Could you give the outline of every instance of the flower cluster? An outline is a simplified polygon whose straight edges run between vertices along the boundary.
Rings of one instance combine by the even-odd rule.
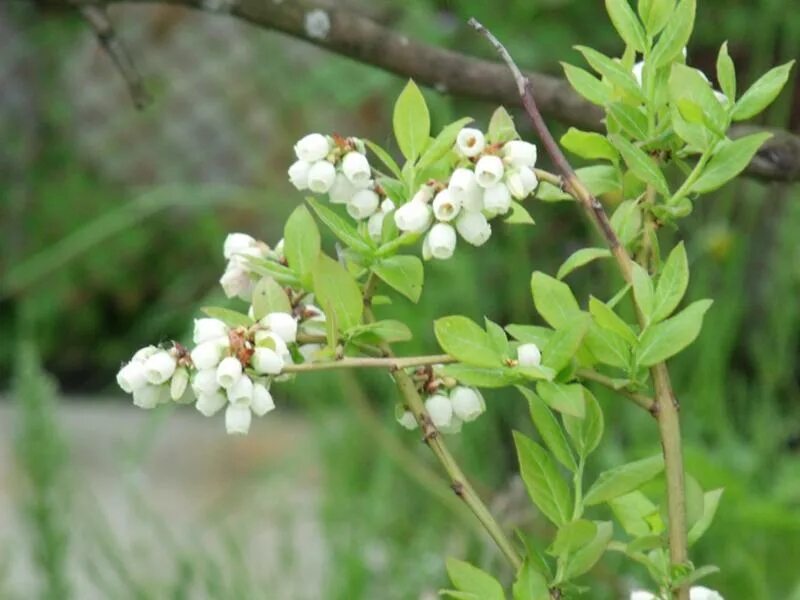
[[[191,361],[185,348],[175,343],[170,349],[148,346],[137,351],[129,362],[124,365],[117,374],[117,384],[127,393],[132,394],[134,405],[148,410],[169,401],[184,402],[189,378],[189,369]]]
[[[458,157],[458,163],[446,185],[433,181],[421,186],[411,200],[397,209],[393,218],[400,232],[426,233],[423,243],[423,258],[448,259],[453,255],[457,242],[457,233],[469,244],[480,247],[488,240],[492,232],[489,219],[507,213],[511,208],[513,199],[521,200],[530,195],[538,184],[534,169],[537,158],[537,146],[520,140],[509,141],[504,144],[487,144],[484,134],[479,129],[465,128],[459,132],[454,149]]]
[[[284,262],[282,239],[273,250],[266,244],[245,233],[233,233],[228,235],[224,243],[223,252],[225,258],[228,262],[225,270],[219,282],[228,298],[238,297],[246,301],[250,301],[256,277],[250,263],[252,259],[272,260],[278,262]]]

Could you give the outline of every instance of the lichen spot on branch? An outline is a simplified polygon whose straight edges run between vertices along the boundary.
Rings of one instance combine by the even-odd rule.
[[[305,15],[304,25],[306,33],[310,38],[315,39],[324,40],[328,35],[330,31],[331,25],[330,19],[328,13],[324,10],[320,9],[316,9],[309,12]]]

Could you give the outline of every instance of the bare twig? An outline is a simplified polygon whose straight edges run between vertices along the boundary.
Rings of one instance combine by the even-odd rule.
[[[318,362],[304,363],[284,366],[282,373],[297,373],[358,368],[371,368],[386,369],[393,371],[406,368],[439,364],[446,364],[456,362],[454,358],[448,355],[431,355],[433,356],[372,358],[366,357],[346,358],[328,362]]]
[[[121,42],[112,25],[104,8],[93,4],[88,4],[80,6],[80,11],[86,21],[92,28],[98,40],[116,67],[126,84],[135,107],[141,111],[150,103],[152,99],[145,87],[136,66],[126,48]]]

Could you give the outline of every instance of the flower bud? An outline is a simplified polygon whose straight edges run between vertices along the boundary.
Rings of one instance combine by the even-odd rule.
[[[233,404],[242,404],[246,406],[250,405],[252,399],[253,389],[253,382],[246,374],[239,377],[234,384],[227,389],[227,397],[229,402]]]
[[[319,133],[307,134],[295,144],[294,149],[296,155],[299,160],[311,163],[324,159],[330,151],[331,145],[327,137]]]
[[[308,187],[312,192],[319,193],[325,193],[330,190],[335,180],[336,174],[335,166],[326,160],[320,160],[312,164],[308,174]]]
[[[412,431],[418,428],[418,424],[412,412],[407,410],[404,410],[397,419],[397,422],[403,427],[408,430]]]
[[[362,189],[368,186],[371,180],[371,168],[365,155],[354,151],[352,151],[345,155],[342,161],[342,171],[349,181],[357,188]]]
[[[226,338],[228,334],[228,327],[223,321],[213,318],[194,319],[193,343],[198,344],[215,339]]]
[[[431,420],[435,427],[440,428],[449,426],[452,422],[453,416],[453,406],[448,397],[440,394],[436,394],[429,397],[425,402],[425,408]]]
[[[170,396],[173,401],[177,401],[181,399],[186,391],[189,380],[189,375],[188,370],[184,367],[180,367],[175,370],[170,383]]]
[[[307,344],[299,345],[298,350],[305,362],[313,362],[317,355],[323,348],[322,344],[311,343]]]
[[[412,199],[411,201],[399,207],[394,214],[395,223],[400,231],[407,232],[422,233],[431,225],[432,215],[431,207],[426,203]]]
[[[252,411],[255,415],[260,417],[273,410],[275,406],[272,396],[265,385],[258,383],[253,384],[252,401],[250,406]]]
[[[456,147],[459,153],[466,157],[474,157],[481,153],[485,146],[485,139],[483,134],[480,130],[473,128],[463,128],[457,136],[456,143]]]
[[[436,219],[440,221],[450,221],[456,217],[461,208],[461,200],[447,189],[444,189],[437,194],[434,199],[432,204],[433,208],[433,213]]]
[[[383,224],[386,214],[385,212],[381,210],[371,215],[367,222],[367,227],[368,233],[373,240],[377,242],[382,239]]]
[[[164,350],[160,350],[147,359],[144,364],[144,373],[147,380],[150,384],[158,385],[167,381],[173,374],[176,368],[176,359],[168,352]]]
[[[475,246],[481,246],[488,240],[491,235],[491,228],[485,216],[479,212],[464,212],[458,218],[456,222],[456,229],[465,241]]]
[[[348,203],[346,208],[349,215],[354,219],[359,220],[367,218],[377,211],[380,203],[380,199],[377,193],[372,190],[362,189],[355,194]]]
[[[434,195],[434,191],[432,187],[428,185],[422,185],[412,198],[411,201],[416,201],[421,203],[426,204],[430,202]]]
[[[131,362],[136,362],[143,363],[151,356],[161,349],[153,345],[149,345],[138,350],[132,357]]]
[[[278,312],[274,312],[268,314],[260,320],[260,324],[266,327],[278,336],[286,343],[292,343],[296,341],[297,330],[298,326],[297,321],[294,316],[288,313]]]
[[[142,361],[138,361],[132,360],[121,368],[116,376],[116,380],[120,388],[125,392],[129,394],[144,386],[148,383],[145,373],[145,369]]]
[[[644,61],[641,61],[634,64],[632,68],[632,73],[636,81],[641,88],[643,84],[643,77]]]
[[[472,170],[464,168],[458,168],[452,173],[448,186],[451,196],[459,201],[464,209],[470,211],[479,211],[483,209],[483,202],[482,191],[475,178],[475,174]]]
[[[431,228],[426,237],[427,244],[431,255],[434,258],[442,260],[448,259],[452,256],[456,246],[456,231],[451,225],[444,223],[437,223]]]
[[[257,331],[255,335],[255,340],[256,346],[266,348],[272,350],[280,356],[285,363],[291,363],[292,361],[291,354],[286,343],[282,338],[272,331]]]
[[[330,202],[336,204],[346,204],[358,190],[343,173],[337,173],[333,184],[328,192]]]
[[[488,214],[495,215],[507,213],[511,205],[511,194],[507,186],[502,182],[484,190],[483,199],[484,208]]]
[[[235,255],[243,252],[248,249],[252,248],[257,245],[257,241],[250,235],[242,233],[229,233],[224,241],[223,250],[224,258],[230,259]]]
[[[477,389],[463,386],[459,386],[452,389],[450,393],[450,398],[453,408],[454,413],[457,417],[465,422],[470,422],[474,420],[485,411],[485,402],[481,394]]]
[[[690,600],[725,600],[717,591],[701,586],[695,586],[690,589]]]
[[[197,396],[204,394],[211,394],[219,390],[219,386],[216,377],[216,368],[209,368],[207,369],[199,370],[193,376],[191,384],[192,389]]]
[[[252,414],[249,406],[241,404],[229,404],[225,413],[225,424],[227,433],[230,434],[244,435],[248,433],[252,418]]]
[[[213,369],[219,364],[223,357],[225,346],[220,340],[211,340],[200,344],[191,351],[191,358],[194,365],[198,370]]]
[[[295,188],[301,191],[308,189],[308,175],[311,165],[311,163],[302,160],[298,160],[291,165],[288,170],[288,176],[291,183]]]
[[[516,167],[524,167],[533,168],[537,160],[538,151],[536,145],[520,140],[513,140],[506,143],[503,147],[503,153],[506,164]]]
[[[218,390],[210,393],[204,393],[198,394],[197,402],[195,404],[196,409],[202,414],[207,417],[213,416],[215,414],[229,402],[222,391]]]
[[[381,202],[380,209],[384,214],[392,211],[396,208],[395,204],[391,199],[387,197]]]
[[[264,347],[256,347],[252,356],[250,362],[255,371],[261,374],[268,374],[275,375],[280,373],[284,366],[284,361],[280,354],[275,350]]]
[[[223,388],[227,389],[232,387],[242,375],[242,366],[239,360],[234,357],[225,357],[219,364],[216,371],[218,385]]]
[[[133,403],[138,407],[144,409],[152,409],[162,402],[162,397],[165,393],[167,398],[169,397],[167,387],[168,386],[147,384],[133,390]]]
[[[241,266],[240,263],[230,262],[219,281],[227,298],[231,298],[238,296],[245,299],[252,293],[253,284],[248,271]]]
[[[477,163],[475,169],[475,175],[477,184],[484,188],[488,188],[496,184],[502,179],[504,172],[504,168],[503,161],[497,156],[489,155],[481,158]]]
[[[510,192],[516,199],[521,200],[527,197],[534,191],[538,184],[538,180],[533,170],[527,167],[519,167],[519,168],[509,172],[506,177],[506,184]]]
[[[526,343],[519,346],[517,350],[517,358],[519,366],[526,367],[537,367],[541,365],[541,354],[537,345],[533,343]]]

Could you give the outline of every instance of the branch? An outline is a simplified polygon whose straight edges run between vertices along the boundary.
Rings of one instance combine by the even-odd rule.
[[[281,373],[298,373],[357,368],[378,368],[393,371],[413,367],[457,362],[454,358],[448,355],[434,355],[432,356],[406,357],[402,358],[391,357],[383,358],[371,358],[367,357],[349,358],[328,362],[308,363],[285,365]]]
[[[615,383],[613,379],[595,371],[590,369],[579,369],[576,375],[580,378],[597,383],[614,391],[624,396],[632,401],[640,407],[651,413],[653,416],[657,416],[656,405],[654,399],[643,394],[631,391],[625,388],[621,388]]]
[[[278,31],[338,54],[401,76],[414,78],[418,82],[442,92],[508,105],[520,105],[520,98],[513,79],[503,65],[423,43],[382,26],[370,19],[340,8],[331,0],[295,0],[283,2],[268,0],[41,0],[45,4],[64,8],[89,5],[104,6],[115,4],[169,4],[213,12],[224,12],[259,27]],[[544,113],[567,124],[586,129],[603,131],[602,111],[576,94],[564,79],[537,73],[525,73],[532,84],[534,99]],[[768,181],[800,181],[800,136],[781,130],[770,130],[776,135],[764,144],[746,171],[749,176]],[[731,137],[739,137],[760,128],[748,126],[737,126],[731,130]]]

